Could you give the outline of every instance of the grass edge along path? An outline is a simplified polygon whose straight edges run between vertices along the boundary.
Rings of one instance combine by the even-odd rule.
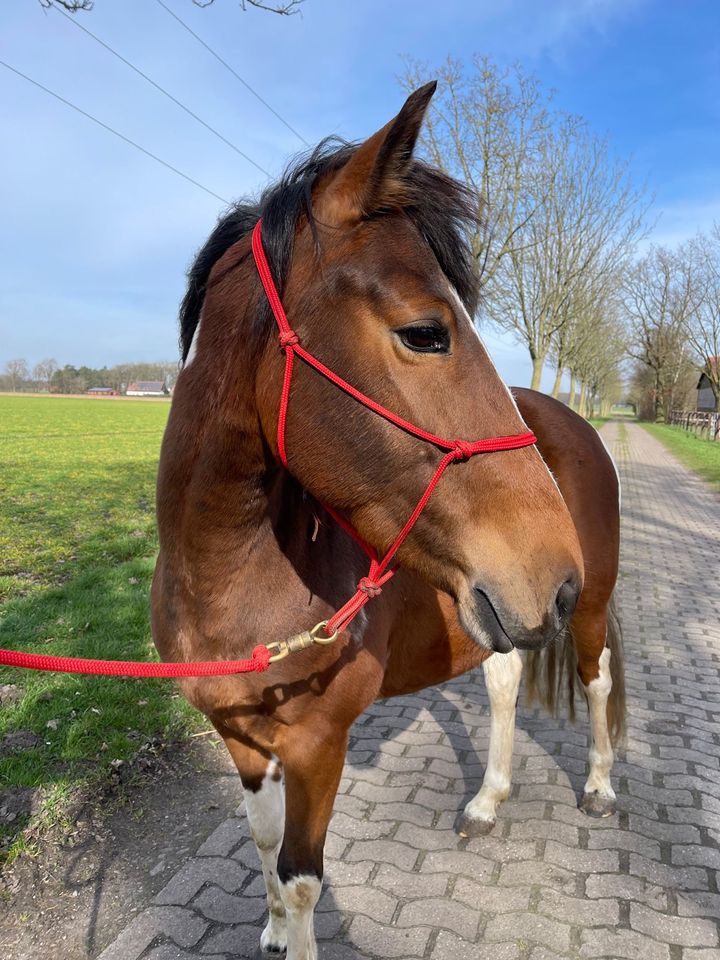
[[[679,460],[710,485],[715,492],[720,494],[720,442],[702,439],[678,426],[659,423],[646,423],[642,422],[641,426],[664,445]]]
[[[149,589],[157,548],[154,511],[154,491],[159,445],[170,405],[87,399],[0,397],[0,442],[3,448],[3,490],[0,505],[0,647],[48,654],[122,660],[157,660],[149,630]],[[0,672],[0,860],[10,861],[67,822],[76,801],[109,780],[119,764],[132,760],[149,743],[173,743],[208,724],[190,707],[172,682],[58,674],[2,668]]]

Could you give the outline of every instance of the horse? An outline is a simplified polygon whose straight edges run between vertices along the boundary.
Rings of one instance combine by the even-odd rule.
[[[268,919],[259,941],[263,951],[287,953],[288,960],[315,960],[313,917],[322,886],[324,843],[353,722],[373,701],[433,686],[482,665],[492,708],[490,753],[482,789],[461,816],[457,829],[466,834],[491,828],[498,803],[508,795],[521,648],[532,652],[532,688],[550,701],[553,674],[541,651],[569,630],[580,682],[589,702],[592,741],[585,807],[601,815],[611,810],[612,716],[617,717],[621,650],[608,626],[618,553],[618,486],[612,462],[593,428],[556,401],[526,390],[508,391],[491,362],[471,319],[477,307],[477,279],[468,237],[478,222],[479,200],[469,188],[413,156],[435,83],[413,92],[395,118],[359,146],[327,139],[253,202],[235,204],[221,219],[192,266],[180,314],[182,361],[161,452],[156,495],[160,546],[151,596],[153,638],[163,661],[232,660],[262,645],[278,651],[266,672],[179,681],[186,698],[207,716],[225,743],[241,777],[250,829],[258,850],[267,890]],[[444,441],[445,435],[481,439]]]

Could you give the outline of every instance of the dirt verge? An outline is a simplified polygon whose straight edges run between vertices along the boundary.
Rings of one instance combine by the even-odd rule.
[[[182,744],[162,747],[146,743],[134,760],[117,768],[111,781],[91,797],[77,798],[72,813],[72,828],[36,839],[34,855],[24,854],[0,877],[0,956],[5,960],[89,960],[95,958],[141,908],[163,887],[184,859],[198,847],[210,832],[235,811],[241,799],[240,782],[222,742],[214,734]]]

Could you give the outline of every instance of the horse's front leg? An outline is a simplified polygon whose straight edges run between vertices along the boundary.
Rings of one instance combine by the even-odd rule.
[[[347,746],[347,732],[341,729],[323,729],[318,720],[313,728],[290,728],[282,749],[286,796],[285,829],[277,865],[280,895],[285,908],[287,928],[287,960],[316,960],[317,950],[314,932],[314,911],[321,892],[323,873],[323,854],[327,829],[343,767]]]
[[[224,728],[218,728],[239,771],[243,787],[246,811],[250,828],[260,859],[266,887],[269,917],[260,939],[261,948],[268,953],[284,953],[287,946],[285,907],[280,894],[277,872],[277,860],[284,832],[285,805],[281,769],[277,761],[236,738]]]
[[[495,825],[497,807],[510,793],[516,708],[523,661],[516,649],[507,654],[494,653],[482,663],[490,704],[490,740],[487,766],[480,791],[466,806],[457,823],[457,831],[463,838],[487,834]]]

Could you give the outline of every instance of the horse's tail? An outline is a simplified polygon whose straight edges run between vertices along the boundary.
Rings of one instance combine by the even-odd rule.
[[[537,701],[553,715],[557,715],[561,706],[565,703],[570,720],[575,722],[575,696],[585,694],[577,671],[577,659],[571,631],[567,630],[559,640],[538,651],[532,651],[526,655],[525,685],[527,702],[531,704]],[[613,745],[620,743],[625,735],[626,701],[624,675],[624,659],[622,630],[613,596],[608,606],[606,646],[610,649],[610,666],[612,689],[608,699],[608,728]]]

